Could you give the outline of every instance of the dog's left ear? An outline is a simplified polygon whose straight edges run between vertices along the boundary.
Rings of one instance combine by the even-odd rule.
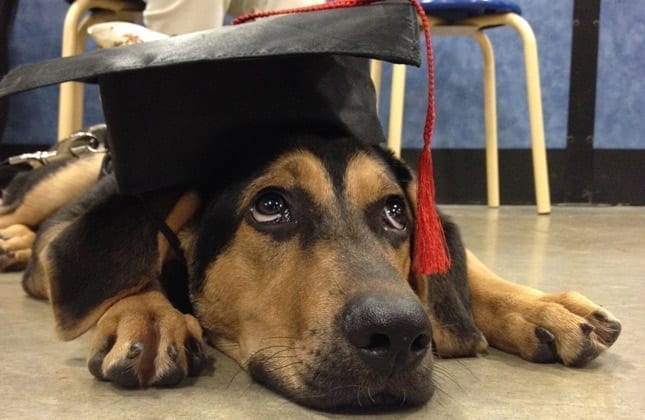
[[[380,146],[375,146],[374,149],[383,160],[392,172],[397,182],[405,193],[405,196],[411,216],[411,226],[409,227],[411,231],[410,246],[410,258],[413,258],[414,252],[414,236],[416,230],[414,224],[416,220],[417,208],[417,181],[413,172],[405,162],[395,156],[393,152]],[[408,276],[408,281],[411,287],[423,302],[427,302],[428,292],[428,283],[427,276],[416,274],[411,270]]]

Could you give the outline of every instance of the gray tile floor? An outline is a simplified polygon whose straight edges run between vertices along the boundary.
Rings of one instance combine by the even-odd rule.
[[[381,416],[385,418],[583,418],[588,419],[645,418],[645,374],[642,345],[645,341],[645,333],[640,324],[645,320],[645,207],[555,207],[551,216],[535,216],[533,207],[503,207],[497,211],[478,206],[448,206],[443,208],[459,222],[468,245],[488,264],[506,278],[548,291],[577,290],[610,309],[623,323],[623,333],[613,348],[585,368],[573,369],[557,365],[535,365],[494,350],[480,358],[439,361],[436,379],[440,389],[429,404],[416,410]],[[220,418],[231,419],[254,418],[323,418],[343,416],[311,411],[291,403],[254,383],[225,356],[216,353],[215,372],[177,389],[127,391],[93,380],[85,366],[85,351],[89,336],[67,343],[57,341],[52,330],[50,309],[46,304],[25,297],[19,285],[20,274],[0,274],[0,418],[151,418]]]

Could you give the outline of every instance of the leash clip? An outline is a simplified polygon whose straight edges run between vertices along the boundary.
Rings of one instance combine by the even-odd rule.
[[[87,153],[105,153],[107,150],[99,139],[94,133],[87,131],[81,131],[71,134],[64,142],[69,142],[69,146],[65,147],[63,151],[77,158]]]
[[[58,153],[55,151],[39,151],[31,153],[25,153],[18,155],[9,157],[7,161],[9,165],[13,166],[16,165],[25,164],[25,163],[34,168],[37,168],[45,165],[55,158]]]
[[[79,131],[72,134],[68,137],[60,142],[55,150],[31,152],[9,157],[6,162],[11,166],[16,165],[26,164],[30,166],[34,169],[42,167],[55,162],[64,161],[73,158],[77,158],[89,153],[106,153],[107,151],[103,143],[95,134],[89,131]]]

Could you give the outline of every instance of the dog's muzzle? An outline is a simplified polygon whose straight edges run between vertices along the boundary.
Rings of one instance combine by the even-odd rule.
[[[401,371],[413,369],[421,362],[430,348],[432,333],[429,320],[421,304],[415,299],[404,297],[367,294],[352,299],[346,304],[342,317],[342,330],[346,339],[354,348],[360,359],[371,369],[387,377],[391,376]]]

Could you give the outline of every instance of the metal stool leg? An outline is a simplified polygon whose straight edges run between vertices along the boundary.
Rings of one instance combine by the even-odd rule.
[[[532,150],[537,212],[541,214],[549,214],[551,210],[547,162],[543,120],[537,44],[534,34],[529,24],[519,15],[510,13],[503,16],[506,24],[514,28],[523,40],[525,64],[528,106],[531,131]]]
[[[378,106],[380,94],[382,83],[382,70],[383,62],[379,60],[370,60],[370,75],[374,85],[376,96],[377,107]]]
[[[472,37],[478,42],[483,56],[484,90],[485,142],[486,140],[486,162],[487,184],[487,196],[488,206],[492,208],[496,208],[500,206],[499,183],[498,148],[497,125],[496,92],[495,66],[494,51],[491,43],[488,37],[482,31],[478,30],[472,33]]]
[[[76,130],[78,130],[82,124],[82,94],[83,84],[75,82],[69,82],[60,84],[59,103],[58,139],[63,139]],[[78,25],[83,15],[89,7],[89,0],[78,0],[71,4],[65,18],[63,28],[62,51],[62,56],[65,57],[75,55],[82,52],[84,39],[80,40],[78,36]]]
[[[390,101],[390,111],[388,129],[388,147],[394,152],[397,157],[400,157],[401,151],[401,143],[403,123],[406,69],[405,65],[399,64],[394,64],[392,68],[391,98]]]
[[[92,23],[117,19],[130,21],[134,21],[140,14],[140,5],[135,7],[127,2],[115,0],[75,0],[70,6],[64,20],[62,42],[62,56],[66,57],[83,53],[87,35],[86,29]],[[76,82],[69,82],[60,84],[59,103],[58,139],[63,139],[82,127],[84,84]],[[93,8],[101,10],[88,13]]]

